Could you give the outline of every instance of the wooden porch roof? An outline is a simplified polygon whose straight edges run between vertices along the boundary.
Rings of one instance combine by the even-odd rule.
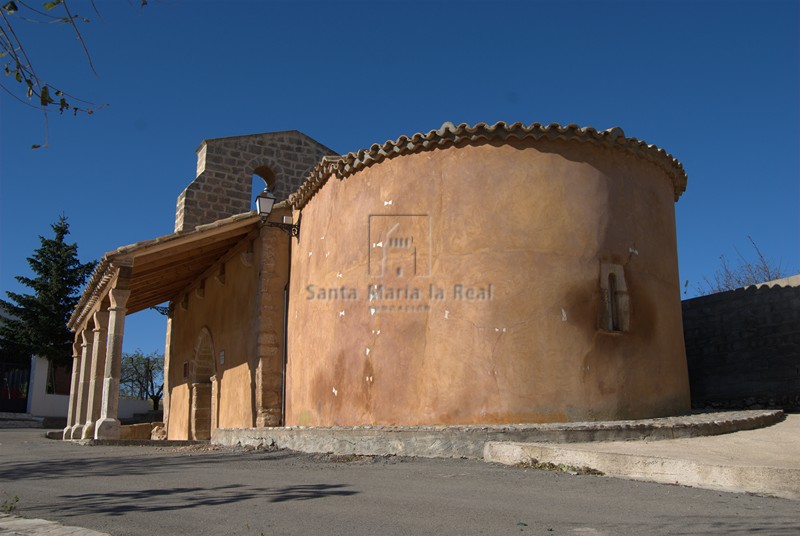
[[[104,255],[91,277],[67,325],[73,332],[81,327],[101,305],[111,288],[120,282],[120,272],[124,269],[125,286],[132,291],[125,307],[128,315],[173,299],[204,273],[217,261],[249,235],[257,232],[261,219],[255,212],[249,212],[200,226],[190,231],[184,231],[121,247]]]

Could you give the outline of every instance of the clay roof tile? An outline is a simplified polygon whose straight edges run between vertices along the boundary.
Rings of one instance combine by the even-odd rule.
[[[416,133],[410,137],[403,135],[393,141],[389,140],[382,145],[374,144],[367,149],[363,149],[340,156],[324,158],[310,173],[306,180],[288,200],[293,208],[301,209],[331,176],[344,179],[360,170],[393,157],[457,145],[479,144],[486,141],[515,139],[558,140],[592,143],[619,150],[651,162],[665,171],[673,182],[675,202],[686,189],[687,176],[681,163],[663,149],[635,138],[626,137],[622,128],[616,126],[603,131],[571,124],[564,126],[554,123],[544,126],[537,122],[527,126],[519,122],[511,124],[500,122],[493,124],[479,123],[473,126],[463,123],[457,126],[450,122],[444,122],[441,127],[426,134]]]

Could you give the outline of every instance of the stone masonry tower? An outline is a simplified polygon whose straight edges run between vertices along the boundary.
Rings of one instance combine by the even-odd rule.
[[[259,175],[279,200],[283,200],[298,188],[311,170],[324,156],[335,155],[333,151],[297,130],[203,140],[197,150],[197,176],[178,197],[176,211],[175,232],[189,229],[251,210],[252,186],[252,175]]]

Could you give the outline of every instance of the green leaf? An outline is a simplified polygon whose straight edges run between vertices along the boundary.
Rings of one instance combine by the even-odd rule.
[[[34,144],[30,147],[33,149],[38,149],[42,147],[42,146],[38,144]]]
[[[3,5],[3,10],[10,14],[16,12],[18,9],[14,1],[10,1]]]
[[[18,70],[13,72],[15,72],[15,77],[16,81],[21,83],[22,82],[22,78],[21,74]]]
[[[66,109],[69,109],[70,107],[65,98],[62,97],[59,102],[60,112],[64,113],[62,112]]]
[[[61,1],[63,0],[53,0],[55,1],[45,2],[43,3],[43,7],[47,10],[51,10],[56,7],[63,2]]]

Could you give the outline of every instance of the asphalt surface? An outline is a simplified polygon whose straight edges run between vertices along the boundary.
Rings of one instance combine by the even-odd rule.
[[[143,535],[398,534],[742,534],[756,532],[779,535],[800,534],[800,503],[795,501],[593,476],[511,467],[470,460],[315,455],[283,451],[253,451],[207,447],[144,447],[86,446],[44,439],[42,429],[0,429],[0,503],[19,496],[15,513],[30,518],[40,518],[120,536]]]

